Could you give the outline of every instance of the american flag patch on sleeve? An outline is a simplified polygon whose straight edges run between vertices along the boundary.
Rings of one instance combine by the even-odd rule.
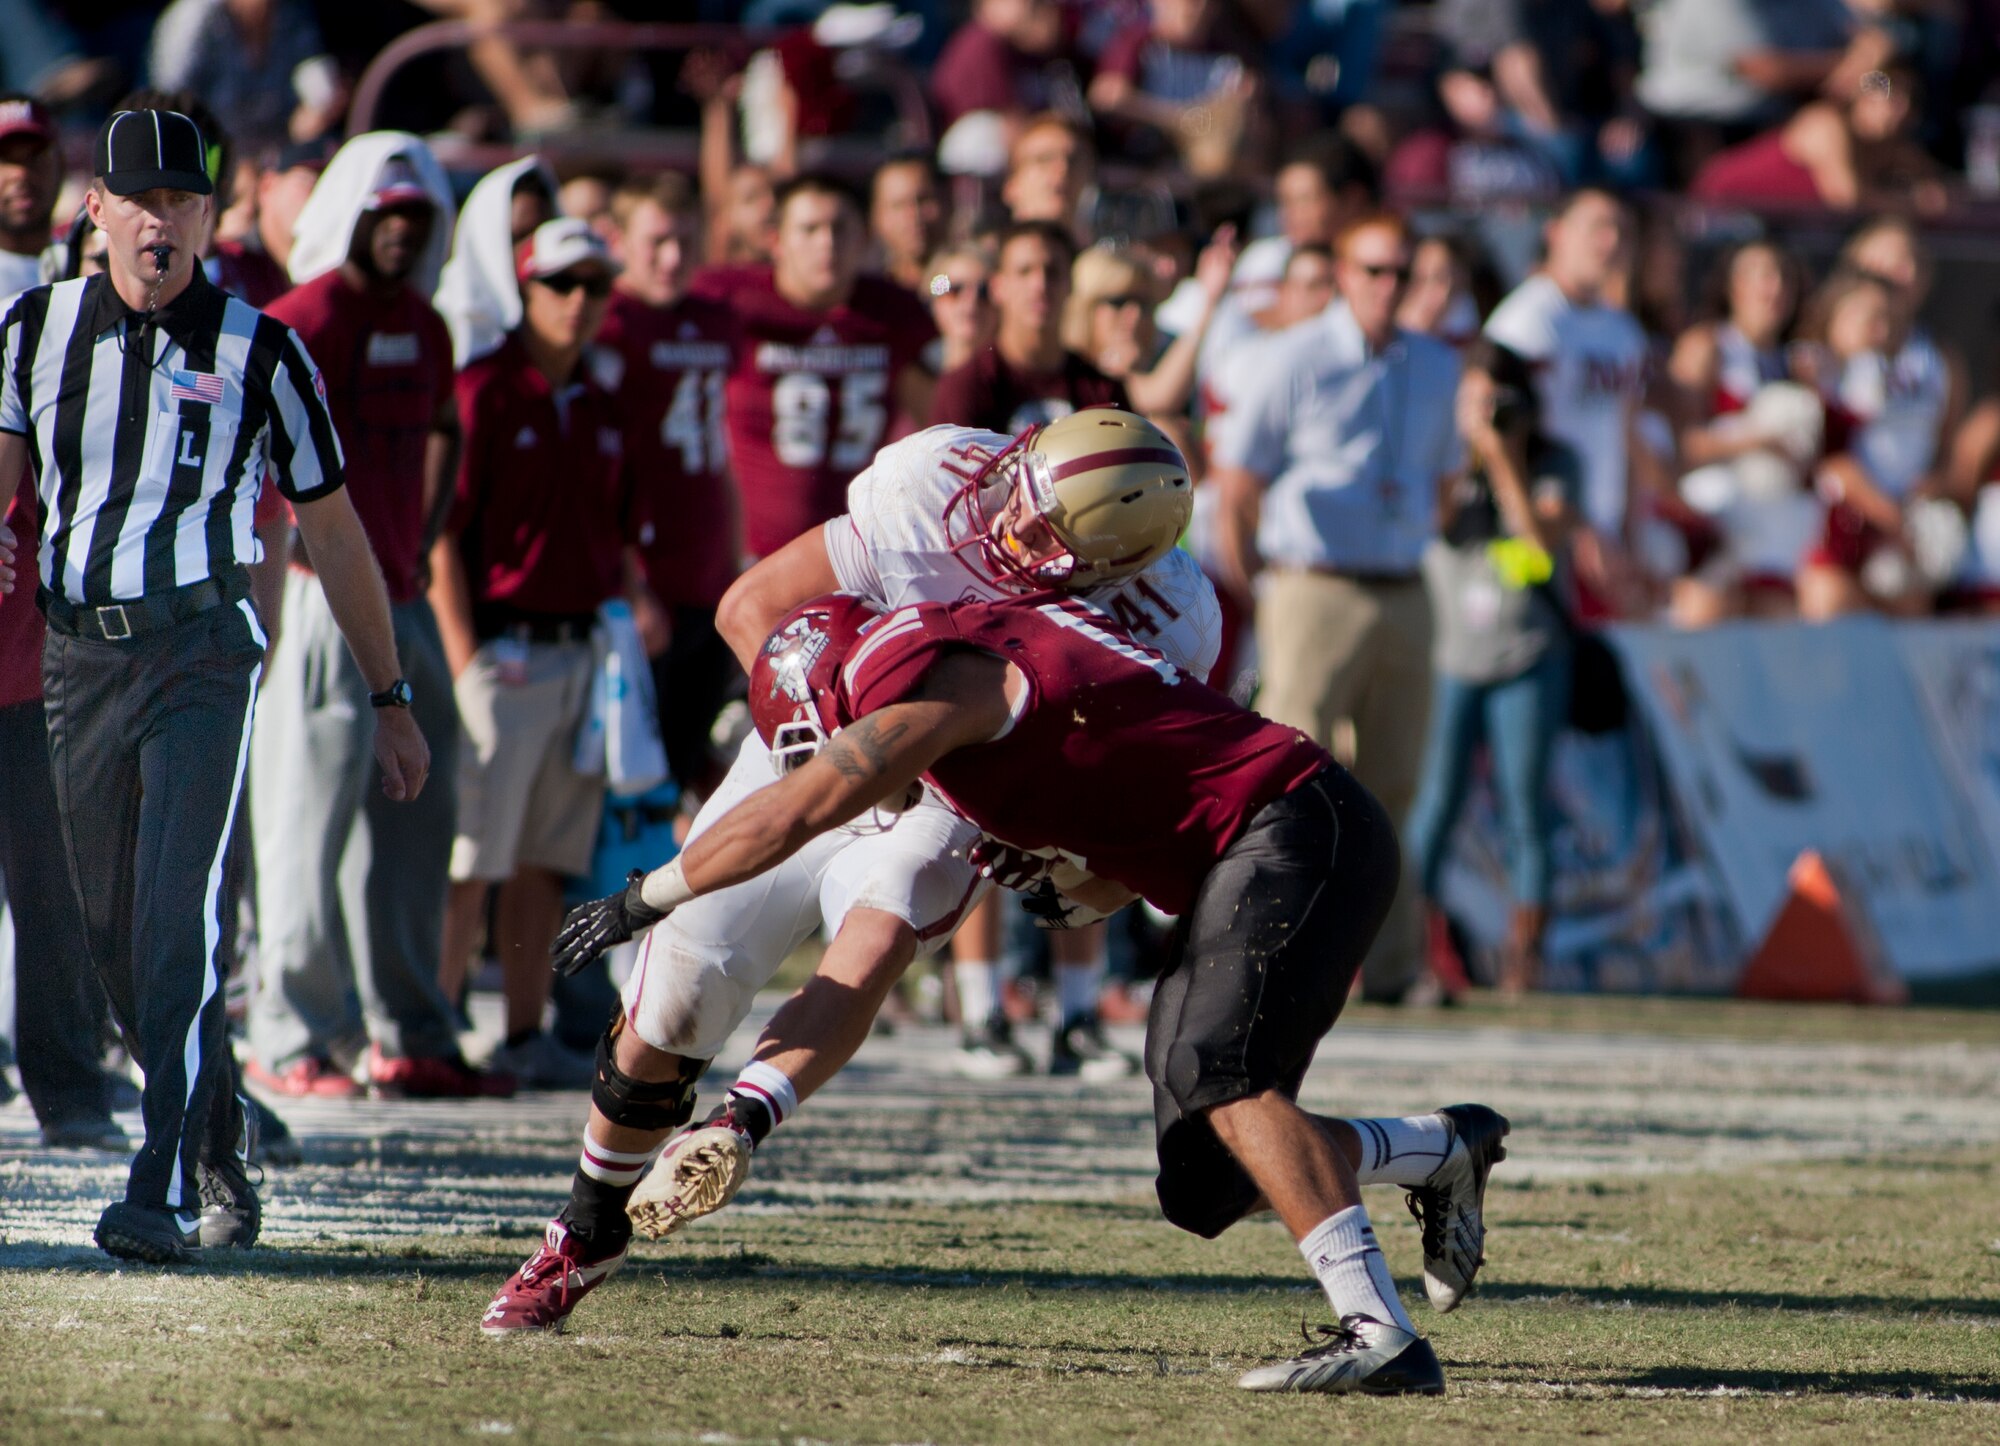
[[[222,377],[216,374],[175,369],[171,376],[170,399],[220,404],[224,396],[224,382]]]

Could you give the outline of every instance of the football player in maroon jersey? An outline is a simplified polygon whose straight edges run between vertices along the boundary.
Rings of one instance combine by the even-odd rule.
[[[733,309],[742,338],[726,392],[728,436],[742,507],[746,549],[751,556],[764,557],[843,511],[847,484],[889,438],[892,416],[927,417],[931,380],[921,363],[922,351],[936,333],[928,313],[914,295],[884,277],[860,274],[868,244],[859,202],[842,183],[825,177],[802,174],[779,187],[772,265],[710,269],[697,276],[694,290]]]
[[[699,257],[702,217],[699,196],[685,176],[666,173],[626,182],[611,197],[612,253],[623,263],[598,340],[598,378],[618,399],[624,417],[625,463],[636,488],[643,489],[654,527],[639,554],[647,587],[634,612],[651,659],[668,761],[675,780],[704,793],[715,781],[708,735],[738,668],[715,628],[716,606],[736,576],[741,549],[737,499],[729,478],[724,418],[724,388],[736,354],[736,327],[727,306],[689,293]]]
[[[901,807],[922,781],[997,840],[994,869],[1059,923],[1096,915],[1138,896],[1184,917],[1183,953],[1159,984],[1149,1025],[1145,1063],[1154,1084],[1161,1206],[1169,1221],[1209,1238],[1263,1207],[1277,1211],[1341,1319],[1322,1344],[1244,1375],[1245,1389],[1441,1393],[1443,1371],[1403,1310],[1360,1201],[1360,1183],[1398,1176],[1376,1156],[1396,1153],[1425,1227],[1426,1283],[1435,1305],[1455,1307],[1481,1262],[1483,1188],[1508,1125],[1483,1106],[1460,1106],[1420,1120],[1361,1122],[1403,1134],[1398,1141],[1365,1140],[1354,1124],[1307,1115],[1293,1101],[1319,1041],[1333,1024],[1393,894],[1399,865],[1394,829],[1379,805],[1318,744],[1235,705],[1136,643],[1080,599],[1041,592],[999,601],[905,607],[885,616],[846,594],[809,602],[773,634],[752,673],[751,707],[774,753],[793,766],[716,822],[672,863],[571,914],[554,951],[558,970],[576,968],[702,893],[752,878],[871,807]],[[665,1107],[664,1089],[683,1097],[693,1078],[685,1063],[615,1030],[600,1062],[597,1108]],[[532,1313],[541,1295],[572,1301],[616,1264],[568,1258],[553,1237],[488,1310],[489,1331]],[[617,1159],[644,1157],[655,1130],[614,1130],[606,1142]]]

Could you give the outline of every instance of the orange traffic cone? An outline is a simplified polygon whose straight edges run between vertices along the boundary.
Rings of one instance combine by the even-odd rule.
[[[1857,900],[1840,886],[1835,869],[1817,850],[1802,851],[1789,872],[1790,893],[1762,943],[1743,969],[1735,991],[1740,997],[1775,1000],[1899,1004],[1907,1001],[1908,989],[1887,962],[1880,940]]]

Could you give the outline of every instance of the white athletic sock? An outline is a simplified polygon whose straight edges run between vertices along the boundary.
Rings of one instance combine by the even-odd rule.
[[[776,1067],[764,1061],[753,1061],[745,1066],[728,1092],[729,1095],[744,1095],[761,1103],[770,1115],[773,1129],[797,1112],[799,1104],[795,1086],[789,1077]]]
[[[1451,1137],[1445,1118],[1433,1113],[1414,1117],[1344,1120],[1359,1136],[1361,1157],[1355,1174],[1362,1185],[1386,1183],[1409,1187],[1421,1185],[1433,1174],[1449,1152]]]
[[[954,976],[958,991],[962,1027],[969,1032],[982,1028],[994,1015],[998,1008],[999,974],[997,962],[989,960],[961,960],[954,963]]]
[[[1081,963],[1057,965],[1054,969],[1061,1025],[1065,1026],[1078,1019],[1096,1013],[1099,999],[1108,970],[1108,962],[1101,952],[1092,959]]]
[[[620,1189],[634,1186],[664,1147],[664,1139],[650,1150],[641,1152],[627,1152],[612,1150],[596,1139],[586,1126],[578,1170],[584,1175],[605,1185]]]
[[[1319,1281],[1337,1317],[1359,1314],[1415,1333],[1415,1327],[1401,1306],[1393,1280],[1377,1243],[1365,1207],[1356,1204],[1327,1218],[1300,1242],[1299,1249]]]

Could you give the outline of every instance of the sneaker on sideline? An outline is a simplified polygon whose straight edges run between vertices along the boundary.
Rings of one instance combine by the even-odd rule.
[[[546,1032],[539,1032],[513,1044],[503,1043],[494,1049],[485,1067],[488,1072],[510,1076],[520,1090],[589,1089],[595,1080],[595,1059],[567,1049]]]
[[[377,1044],[371,1045],[368,1062],[369,1082],[378,1093],[390,1097],[413,1098],[505,1098],[513,1096],[518,1084],[513,1076],[502,1071],[477,1069],[460,1057],[387,1057]]]
[[[1086,1015],[1060,1026],[1053,1037],[1049,1073],[1053,1076],[1076,1076],[1087,1081],[1102,1081],[1136,1076],[1140,1071],[1140,1061],[1131,1054],[1115,1047],[1106,1040],[1099,1019],[1094,1015]]]
[[[356,1098],[362,1090],[352,1077],[339,1071],[329,1061],[311,1056],[301,1058],[280,1072],[271,1070],[253,1055],[244,1060],[242,1068],[245,1079],[272,1093],[290,1097]]]

